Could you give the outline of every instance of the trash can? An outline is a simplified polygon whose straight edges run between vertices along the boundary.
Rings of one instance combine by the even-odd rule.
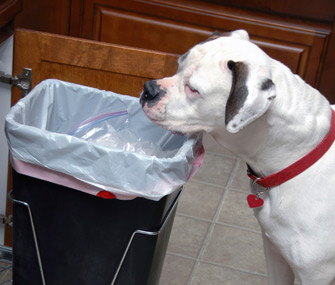
[[[13,169],[13,191],[10,196],[13,202],[13,284],[97,285],[102,284],[158,284],[177,204],[182,191],[182,186],[195,172],[204,159],[200,135],[189,137],[173,135],[151,123],[143,113],[136,98],[56,80],[46,80],[38,85],[12,108],[6,119],[6,131]],[[116,138],[105,140],[111,133]],[[118,137],[123,132],[124,138]]]

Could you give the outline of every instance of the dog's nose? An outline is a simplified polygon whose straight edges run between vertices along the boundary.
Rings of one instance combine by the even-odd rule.
[[[143,96],[148,100],[154,99],[155,97],[159,95],[160,91],[160,87],[155,80],[151,80],[153,81],[149,81],[145,82],[143,92]]]
[[[140,101],[140,102],[143,106],[144,102],[151,101],[156,98],[157,99],[159,98],[167,92],[163,90],[162,90],[156,80],[151,80],[153,81],[149,81],[145,82],[143,90],[141,94]]]

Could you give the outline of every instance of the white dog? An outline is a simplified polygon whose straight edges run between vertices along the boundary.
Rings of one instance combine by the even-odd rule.
[[[224,35],[215,34],[206,41],[197,45],[178,59],[179,68],[176,74],[172,77],[146,82],[140,101],[147,116],[158,125],[176,133],[209,132],[216,141],[237,155],[249,165],[252,194],[248,196],[248,202],[254,210],[262,230],[270,284],[294,284],[294,275],[300,278],[302,284],[322,285],[335,284],[335,149],[334,143],[335,129],[333,112],[329,103],[319,92],[311,87],[281,63],[271,58],[250,41],[246,31],[240,30]]]

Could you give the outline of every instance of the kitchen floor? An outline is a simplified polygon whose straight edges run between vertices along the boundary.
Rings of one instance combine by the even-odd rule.
[[[258,285],[267,284],[267,275],[260,228],[252,210],[247,205],[246,198],[249,191],[249,180],[246,174],[246,164],[231,153],[219,145],[210,137],[206,135],[203,139],[206,153],[204,163],[196,175],[185,185],[185,189],[178,206],[163,269],[160,285],[244,285]]]

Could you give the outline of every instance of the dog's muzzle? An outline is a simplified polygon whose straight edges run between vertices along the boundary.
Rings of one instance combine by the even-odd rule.
[[[145,82],[143,91],[142,92],[140,98],[140,102],[142,106],[142,108],[147,101],[149,107],[150,107],[157,103],[166,93],[166,91],[161,89],[159,83],[158,85],[156,80],[151,80],[153,81],[149,81]]]

